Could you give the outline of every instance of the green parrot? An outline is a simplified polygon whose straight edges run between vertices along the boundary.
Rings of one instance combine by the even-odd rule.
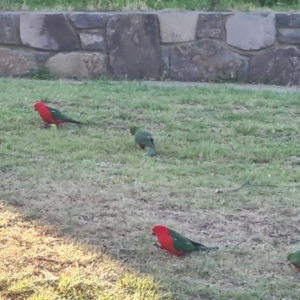
[[[137,126],[133,126],[130,128],[130,132],[135,138],[135,143],[139,146],[141,150],[145,150],[147,155],[150,156],[155,156],[157,153],[155,147],[154,139],[152,135],[149,131],[143,129]]]
[[[295,251],[289,253],[287,257],[287,260],[296,267],[296,268],[298,272],[298,276],[300,276],[300,249],[298,249],[294,250]]]

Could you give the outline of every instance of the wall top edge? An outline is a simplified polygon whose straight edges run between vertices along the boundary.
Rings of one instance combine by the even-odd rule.
[[[59,11],[60,10],[54,11],[46,11],[40,10],[38,11],[1,11],[0,14],[57,14],[62,14],[60,13],[69,14],[105,14],[109,15],[114,14],[137,14],[135,13],[144,14],[152,14],[171,13],[175,13],[208,14],[217,14],[221,15],[236,14],[260,14],[264,15],[273,13],[275,14],[298,15],[300,14],[300,9],[298,12],[292,11],[294,12],[263,11],[240,12],[226,11],[204,11],[198,10],[200,11],[178,10],[161,10],[153,11],[155,10],[143,11],[138,10],[134,11],[109,11],[105,10],[101,11]]]

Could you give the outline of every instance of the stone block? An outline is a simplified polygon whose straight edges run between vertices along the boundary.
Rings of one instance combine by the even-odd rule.
[[[130,14],[115,14],[109,21],[107,25],[107,40],[110,56],[110,64],[112,68],[114,77],[118,79],[130,79],[156,78],[160,75],[161,51],[159,37],[159,27],[157,17],[155,14],[140,13],[132,13]]]
[[[59,53],[52,57],[47,61],[46,66],[56,77],[61,78],[68,78],[81,80],[98,76],[102,74],[107,74],[107,55],[99,53],[69,52],[71,53]]]
[[[15,14],[7,13],[1,13],[0,16],[0,25],[1,23],[0,30],[0,44],[15,45],[19,44],[18,27],[19,29],[19,15]]]
[[[204,13],[203,14],[199,14],[197,24],[196,34],[196,38],[210,38],[223,39],[225,36],[225,25],[226,15],[222,14]]]
[[[0,48],[0,76],[25,76],[29,74],[31,70],[33,70],[37,68],[37,64],[36,63],[34,54],[16,50],[12,50],[3,48]]]
[[[80,29],[87,29],[94,28],[105,29],[108,21],[109,19],[112,15],[111,13],[78,13],[72,12],[74,13],[69,14],[69,18],[72,22],[75,28]]]
[[[166,47],[162,47],[161,52],[161,72],[162,78],[168,78],[170,74],[170,48]]]
[[[232,46],[244,50],[257,50],[262,49],[274,44],[276,35],[275,20],[275,14],[273,13],[264,14],[246,13],[237,13],[227,18],[226,25],[225,23],[227,34],[227,43]]]
[[[20,34],[22,43],[27,46],[38,49],[48,50],[63,51],[67,51],[79,49],[79,42],[76,33],[71,26],[64,14],[58,13],[44,13],[25,13],[20,16]]]
[[[276,25],[279,27],[285,27],[300,28],[300,14],[298,13],[277,13],[276,16]]]
[[[300,29],[294,28],[279,28],[278,31],[278,41],[282,43],[289,44],[300,44]]]
[[[170,76],[173,79],[181,81],[224,80],[245,80],[247,75],[248,59],[230,51],[221,42],[214,40],[204,39],[197,42],[187,45],[174,46],[171,51],[171,55],[170,59],[171,63]]]
[[[198,18],[198,12],[161,12],[157,14],[159,19],[160,29],[161,43],[174,43],[194,41],[196,36],[196,26]]]
[[[98,50],[103,52],[107,52],[107,46],[106,41],[102,33],[96,32],[82,32],[79,34],[80,38],[82,47],[82,49],[87,50],[94,50],[92,51]]]
[[[294,85],[300,85],[300,51],[295,47],[289,47],[285,48],[270,49],[262,53],[256,55],[251,59],[249,68],[248,81],[254,83],[263,83],[285,85],[293,84]]]

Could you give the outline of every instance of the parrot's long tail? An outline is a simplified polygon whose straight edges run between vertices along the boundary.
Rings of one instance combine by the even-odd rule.
[[[193,242],[194,244],[195,245],[196,245],[198,251],[210,251],[217,250],[220,248],[218,247],[208,247],[200,243]]]
[[[156,155],[157,153],[155,149],[151,147],[145,147],[146,154],[149,156],[151,156],[151,157]]]
[[[218,247],[209,247],[203,246],[205,247],[199,247],[199,250],[204,251],[212,251],[217,250],[220,248]]]
[[[83,125],[87,125],[89,124],[85,123],[71,119],[66,119],[65,122],[67,122],[77,124]]]

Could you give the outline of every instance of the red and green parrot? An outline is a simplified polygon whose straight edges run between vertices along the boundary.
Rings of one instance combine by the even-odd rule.
[[[88,124],[84,123],[74,120],[71,118],[65,115],[58,110],[54,108],[48,106],[44,103],[39,101],[33,104],[33,109],[38,112],[44,123],[44,127],[48,127],[50,124],[54,124],[58,126],[63,123],[67,122],[72,123],[87,125]]]
[[[298,249],[294,250],[295,251],[289,253],[287,257],[287,260],[296,267],[297,271],[297,276],[299,276],[300,278],[300,249]]]
[[[139,146],[141,150],[145,150],[147,155],[150,156],[155,156],[157,153],[155,147],[154,139],[151,133],[148,131],[137,126],[133,126],[130,128],[130,132],[135,138],[135,143]]]
[[[155,245],[173,255],[178,256],[182,256],[193,251],[208,251],[220,249],[217,247],[207,247],[202,244],[193,241],[181,235],[173,230],[166,227],[162,225],[156,225],[152,227],[152,235],[156,236],[158,242]]]

